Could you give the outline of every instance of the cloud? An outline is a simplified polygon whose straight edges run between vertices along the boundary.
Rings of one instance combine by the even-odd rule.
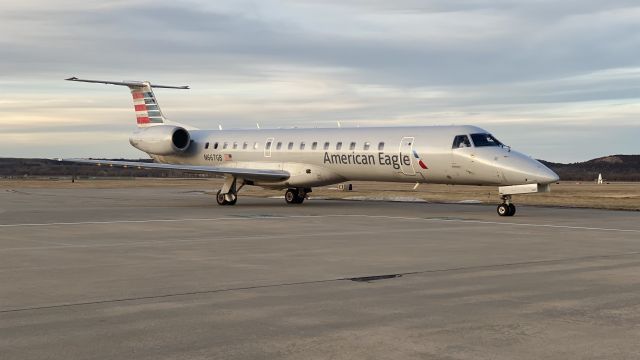
[[[462,0],[336,1],[235,0],[207,1],[130,0],[126,1],[68,0],[54,1],[29,1],[0,3],[0,69],[0,123],[5,130],[18,134],[73,131],[95,138],[110,126],[123,133],[132,126],[131,102],[125,91],[114,87],[65,83],[60,79],[74,75],[92,78],[152,80],[159,83],[190,84],[194,90],[187,92],[157,91],[163,110],[172,118],[201,127],[253,127],[256,121],[273,126],[332,126],[337,119],[348,125],[397,125],[467,123],[483,126],[512,126],[516,132],[525,130],[534,136],[560,123],[570,127],[589,129],[604,122],[614,130],[599,133],[600,140],[610,132],[612,141],[603,143],[598,150],[609,154],[608,145],[619,140],[615,128],[627,128],[637,122],[640,55],[640,8],[635,1],[570,0],[566,1]],[[107,150],[117,152],[127,146],[126,136]],[[33,142],[46,154],[46,142],[34,134]],[[558,151],[540,153],[551,161]],[[571,147],[577,158],[583,158]]]

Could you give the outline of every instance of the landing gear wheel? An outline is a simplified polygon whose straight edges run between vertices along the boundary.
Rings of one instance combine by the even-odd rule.
[[[237,201],[237,194],[231,194],[233,193],[226,194],[222,194],[220,190],[219,190],[216,195],[216,200],[218,204],[222,206],[225,205],[235,205]],[[227,200],[230,199],[232,200]]]
[[[299,198],[299,193],[297,189],[288,189],[285,193],[285,200],[287,204],[298,204],[302,202]]]
[[[500,204],[497,208],[497,213],[501,216],[510,216],[510,209],[509,205],[505,204]]]
[[[508,216],[514,216],[516,212],[516,208],[514,204],[511,203],[507,206],[509,206],[509,212]]]
[[[224,206],[222,205],[227,205],[228,203],[224,194],[221,194],[221,192],[219,189],[216,195],[216,200],[218,204],[219,205]]]

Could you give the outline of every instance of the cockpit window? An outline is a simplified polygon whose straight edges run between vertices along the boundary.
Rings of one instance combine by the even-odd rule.
[[[486,133],[482,133],[478,134],[471,134],[471,137],[473,142],[476,147],[497,146],[503,146],[503,144],[490,134]]]
[[[471,147],[471,143],[468,136],[466,135],[457,135],[454,139],[452,147],[454,149],[460,148]]]

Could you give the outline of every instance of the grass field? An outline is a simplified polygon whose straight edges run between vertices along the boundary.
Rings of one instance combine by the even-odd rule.
[[[354,200],[367,199],[393,201],[463,202],[468,202],[498,204],[500,201],[496,187],[457,186],[421,184],[415,191],[412,184],[406,184],[371,182],[352,182],[354,191],[341,191],[335,186],[314,188],[311,197],[330,199],[349,199]],[[553,185],[550,193],[523,195],[514,195],[514,202],[518,204],[634,210],[640,211],[640,183],[614,183],[598,185],[593,183],[562,182]],[[77,180],[74,184],[68,179],[28,179],[12,180],[0,179],[0,190],[39,188],[100,188],[171,187],[204,190],[212,196],[223,181],[219,179],[150,179],[146,178],[124,179],[106,179]],[[246,187],[241,192],[241,196],[275,197],[284,195],[282,191],[265,190],[257,187]]]

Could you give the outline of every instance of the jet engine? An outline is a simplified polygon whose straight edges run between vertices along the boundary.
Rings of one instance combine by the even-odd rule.
[[[170,125],[158,125],[139,129],[130,136],[130,144],[136,148],[147,153],[157,155],[177,155],[185,152],[190,147],[191,139],[189,132],[185,129],[181,127]]]

